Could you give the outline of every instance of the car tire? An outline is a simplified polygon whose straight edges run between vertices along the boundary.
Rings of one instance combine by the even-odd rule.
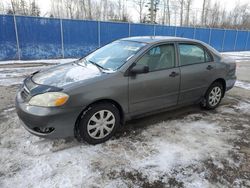
[[[220,104],[221,100],[223,97],[224,92],[223,85],[219,82],[214,82],[208,89],[205,96],[205,99],[201,105],[204,108],[208,110],[211,110],[216,108]]]
[[[95,145],[96,144],[102,143],[110,139],[115,133],[117,129],[120,125],[120,115],[119,111],[116,106],[111,103],[105,103],[99,103],[91,105],[87,110],[85,110],[79,118],[77,122],[76,128],[75,131],[75,137],[76,137],[78,141],[83,142],[81,141],[86,141],[87,143]]]

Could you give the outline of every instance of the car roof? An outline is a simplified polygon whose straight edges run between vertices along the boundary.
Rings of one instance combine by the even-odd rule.
[[[120,40],[127,41],[142,42],[140,43],[154,44],[164,42],[174,41],[178,42],[194,42],[199,43],[206,47],[207,48],[212,52],[219,58],[221,57],[221,54],[219,52],[209,45],[203,42],[203,41],[192,39],[180,37],[166,36],[138,36],[134,37],[129,37],[120,39]]]
[[[122,40],[131,41],[147,43],[154,43],[170,41],[184,41],[197,42],[199,41],[191,39],[179,37],[165,36],[138,36],[136,37],[131,37],[120,39]]]

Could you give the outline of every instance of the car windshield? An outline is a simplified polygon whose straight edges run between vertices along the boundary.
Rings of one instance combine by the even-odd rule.
[[[138,52],[141,48],[145,46],[147,44],[143,43],[130,41],[125,41],[119,40],[121,41],[116,41],[109,44],[95,51],[87,56],[83,59],[82,59],[80,63],[89,63],[94,64],[100,68],[102,68],[108,70],[116,70],[119,68],[127,61]]]

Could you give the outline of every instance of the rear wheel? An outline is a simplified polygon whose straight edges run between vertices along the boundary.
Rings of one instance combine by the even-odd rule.
[[[203,104],[203,108],[204,107],[207,109],[215,109],[220,103],[223,96],[224,90],[222,84],[220,82],[216,82],[212,84],[209,88],[205,96],[205,100]]]
[[[80,141],[84,140],[90,144],[98,144],[106,141],[112,137],[120,124],[120,116],[119,111],[116,106],[110,103],[98,103],[91,106],[85,111],[83,113],[78,122],[78,124],[76,128],[76,137]]]

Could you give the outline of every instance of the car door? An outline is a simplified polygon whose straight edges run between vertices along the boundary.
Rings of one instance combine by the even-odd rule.
[[[186,103],[195,102],[201,99],[201,98],[205,93],[210,84],[213,82],[213,73],[215,73],[216,67],[214,61],[213,63],[213,58],[209,52],[204,47],[199,44],[193,43],[178,43],[179,57],[179,64],[181,73],[180,94],[178,103],[183,104],[181,103]]]
[[[148,66],[150,71],[148,73],[132,75],[129,76],[129,109],[130,113],[134,114],[138,114],[151,111],[162,108],[172,106],[177,104],[178,96],[179,92],[180,76],[180,71],[178,67],[176,67],[176,50],[174,43],[170,44],[164,44],[156,46],[147,51],[136,63],[136,64]]]

